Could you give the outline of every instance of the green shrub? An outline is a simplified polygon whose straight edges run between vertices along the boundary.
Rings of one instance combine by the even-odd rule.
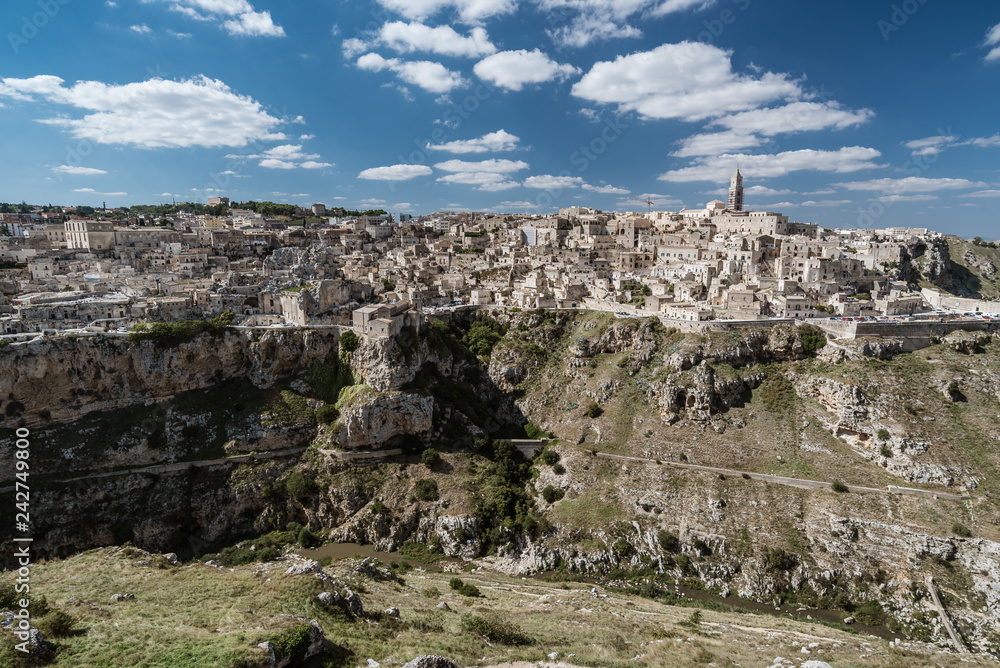
[[[481,592],[473,585],[464,582],[459,578],[450,578],[449,585],[451,589],[464,596],[475,598],[477,597],[481,597]]]
[[[590,418],[595,419],[599,417],[603,414],[603,410],[597,402],[591,400],[588,404],[586,411],[586,415]]]
[[[421,455],[421,462],[428,468],[432,468],[439,464],[441,460],[441,456],[437,450],[433,448],[427,448]]]
[[[304,659],[310,644],[310,632],[311,628],[309,624],[299,624],[283,631],[271,637],[269,641],[275,653],[276,660],[280,663],[287,658],[291,659],[289,665],[299,665]]]
[[[557,475],[562,475],[565,473],[565,469],[561,464],[557,464],[553,466],[553,472]]]
[[[881,456],[888,458],[892,457],[893,453],[891,448],[888,445],[882,444],[879,451]]]
[[[849,488],[842,481],[838,480],[834,480],[831,485],[833,492],[844,493],[849,492]]]
[[[430,599],[436,599],[441,596],[441,592],[435,587],[430,587],[423,590],[422,593],[423,596]]]
[[[467,597],[473,597],[471,598],[481,597],[481,594],[477,587],[468,583],[464,583],[457,591],[460,594]]]
[[[546,448],[541,454],[540,458],[543,463],[550,466],[555,464],[559,462],[560,458],[559,453],[554,450]]]
[[[886,441],[890,440],[891,436],[890,432],[884,428],[880,428],[878,431],[876,436],[879,441]]]
[[[295,470],[289,477],[285,485],[287,492],[295,499],[300,500],[309,497],[316,492],[318,488],[314,480],[308,477],[301,470]]]
[[[764,557],[765,568],[770,572],[775,573],[792,570],[798,565],[798,559],[795,555],[787,553],[784,549],[771,547],[767,547]]]
[[[339,345],[340,349],[348,353],[352,352],[358,348],[360,343],[358,336],[352,331],[349,330],[342,333],[339,339]]]
[[[956,535],[960,537],[968,538],[972,536],[972,533],[968,527],[961,523],[957,522],[952,525],[952,532]]]
[[[482,615],[469,615],[462,618],[461,625],[462,631],[484,637],[491,642],[506,645],[532,645],[535,641],[515,624],[506,619],[503,615],[497,612],[489,612]]]
[[[805,324],[798,329],[804,352],[810,355],[825,346],[827,342],[826,336],[821,329],[813,325]]]
[[[329,424],[334,422],[339,418],[340,414],[334,405],[330,404],[325,404],[316,411],[316,418],[319,423],[324,424]]]
[[[421,479],[416,482],[414,495],[421,501],[436,501],[439,497],[438,486],[436,481],[432,479]]]
[[[547,503],[551,504],[563,498],[565,493],[562,489],[558,489],[551,486],[547,486],[542,493],[543,498]]]
[[[680,550],[680,542],[678,536],[674,533],[663,530],[659,530],[657,533],[657,540],[661,548],[666,552],[677,554]]]
[[[492,318],[482,313],[478,313],[476,319],[462,338],[462,342],[474,353],[480,357],[487,357],[491,354],[494,347],[503,337],[506,332],[506,328]]]
[[[52,610],[35,623],[35,625],[45,638],[61,638],[69,636],[72,632],[76,622],[75,618],[61,610]]]
[[[741,476],[743,479],[747,479],[748,480],[752,479],[752,475],[751,477],[748,473],[742,473]]]
[[[162,322],[150,323],[142,323],[135,325],[125,338],[130,345],[134,345],[150,339],[157,347],[163,348],[172,347],[191,340],[205,333],[217,336],[223,334],[230,329],[235,319],[234,313],[227,310],[221,315],[209,320],[185,320],[169,323]]]
[[[879,602],[874,600],[869,600],[864,602],[855,609],[854,614],[856,620],[862,624],[870,626],[879,626],[886,622],[887,616],[883,608]]]
[[[386,507],[381,500],[375,500],[371,506],[371,510],[374,514],[381,515],[386,511]]]
[[[301,527],[297,534],[297,543],[302,547],[307,548],[317,546],[320,542],[319,537],[308,529],[307,527]]]
[[[0,582],[0,610],[13,610],[20,597],[17,594],[14,584],[11,582]]]
[[[554,438],[554,435],[550,432],[541,429],[529,421],[528,423],[524,425],[524,431],[529,439],[535,439]]]
[[[435,535],[429,540],[427,544],[410,541],[405,542],[399,546],[398,551],[400,555],[409,559],[425,563],[431,563],[441,558],[440,549],[440,538]]]
[[[281,556],[281,550],[276,547],[260,547],[254,550],[232,546],[223,549],[219,554],[217,560],[222,565],[228,567],[233,567],[247,564],[255,562],[263,562],[272,561]]]

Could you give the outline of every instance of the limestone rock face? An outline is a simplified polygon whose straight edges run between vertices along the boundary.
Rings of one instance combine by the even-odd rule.
[[[984,258],[977,255],[970,249],[965,252],[963,259],[966,265],[971,266],[978,270],[986,279],[991,280],[997,275],[997,268],[988,258]]]
[[[829,344],[819,351],[818,358],[834,364],[866,358],[872,358],[886,360],[892,359],[896,354],[903,352],[903,340],[898,338],[882,337],[862,337],[852,340],[839,340],[834,344]]]
[[[992,334],[988,332],[978,332],[957,330],[944,337],[944,342],[963,354],[975,354],[982,351],[982,347],[988,344],[992,341]]]
[[[430,397],[398,392],[371,393],[353,405],[343,409],[339,420],[341,427],[335,438],[340,447],[350,450],[382,448],[395,439],[408,434],[425,434],[431,431],[434,400]]]
[[[294,372],[303,370],[336,348],[339,332],[331,330],[259,331],[234,330],[218,336],[204,334],[191,341],[167,348],[158,348],[151,340],[130,346],[125,339],[104,336],[48,341],[11,346],[3,352],[4,373],[0,377],[1,414],[7,419],[2,426],[15,425],[18,414],[35,415],[47,410],[53,420],[74,419],[94,410],[106,410],[166,399],[183,392],[204,388],[224,380],[245,377],[258,387],[266,387]]]
[[[275,249],[272,254],[265,259],[264,264],[265,270],[282,270],[289,271],[292,276],[302,279],[313,279],[327,275],[338,267],[338,259],[331,248],[324,246],[311,246],[309,247],[283,247]]]

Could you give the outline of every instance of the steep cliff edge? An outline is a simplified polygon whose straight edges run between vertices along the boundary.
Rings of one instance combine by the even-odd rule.
[[[998,645],[999,484],[996,415],[1000,410],[1000,345],[987,336],[969,343],[951,340],[911,354],[874,341],[816,352],[817,340],[792,327],[692,335],[666,329],[656,320],[620,320],[603,313],[534,312],[501,315],[489,323],[458,319],[342,351],[334,344],[284,354],[289,374],[268,384],[240,375],[215,383],[207,370],[186,372],[206,385],[146,406],[120,391],[121,406],[70,420],[33,423],[40,463],[55,481],[96,464],[112,476],[39,487],[39,543],[62,555],[84,547],[131,540],[144,548],[201,551],[298,523],[325,539],[371,543],[389,551],[416,540],[437,553],[480,559],[489,567],[518,575],[542,570],[649,581],[661,589],[676,580],[717,592],[865,616],[910,637],[942,638],[920,583],[933,572],[963,635],[982,649]],[[552,433],[558,440],[529,464],[506,441],[528,433]],[[181,463],[252,452],[257,459],[162,472],[121,470],[130,466]],[[352,466],[350,455],[401,447],[403,455]],[[244,365],[246,375],[267,365],[264,359]],[[890,492],[890,486],[912,488],[915,493]],[[9,445],[0,438],[0,456],[9,455]],[[441,452],[421,460],[428,445]]]
[[[69,420],[91,411],[106,410],[166,399],[181,393],[210,386],[229,379],[244,378],[257,387],[269,387],[279,380],[301,371],[336,349],[339,333],[333,329],[320,330],[266,331],[231,330],[219,335],[204,334],[192,340],[170,347],[159,347],[151,340],[132,345],[123,337],[104,336],[58,339],[9,346],[0,351],[4,372],[0,377],[0,427],[12,427],[22,415],[34,423],[40,419]]]

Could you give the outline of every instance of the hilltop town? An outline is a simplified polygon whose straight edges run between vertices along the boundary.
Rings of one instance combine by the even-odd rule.
[[[508,215],[440,212],[397,220],[390,214],[338,216],[319,203],[292,216],[271,216],[230,206],[227,197],[209,201],[220,215],[181,212],[158,220],[120,210],[98,210],[88,218],[70,213],[0,213],[0,229],[9,233],[0,240],[0,286],[4,295],[0,330],[7,335],[76,329],[115,331],[142,322],[210,318],[231,310],[237,325],[256,327],[342,325],[371,336],[392,336],[405,324],[404,312],[468,306],[528,309],[579,308],[658,317],[678,323],[823,318],[866,320],[904,318],[948,308],[980,318],[1000,308],[974,299],[945,299],[935,288],[907,278],[914,247],[924,249],[940,241],[943,235],[925,228],[835,229],[791,221],[781,213],[745,209],[742,174],[736,169],[726,202],[710,201],[703,209],[610,213],[579,206],[561,209],[557,215]]]

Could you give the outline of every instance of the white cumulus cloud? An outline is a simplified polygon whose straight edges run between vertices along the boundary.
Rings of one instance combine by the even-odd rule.
[[[423,165],[399,164],[394,165],[378,167],[366,169],[359,173],[358,178],[369,180],[398,181],[408,180],[414,178],[431,174],[432,172],[431,168]]]
[[[547,34],[558,44],[565,47],[583,47],[595,42],[613,39],[642,37],[642,31],[628,22],[631,17],[650,16],[658,17],[681,11],[702,9],[714,4],[715,0],[535,0],[540,9],[556,17],[568,16],[568,23],[555,29],[546,30]]]
[[[537,84],[555,80],[561,82],[581,71],[571,64],[559,64],[537,48],[531,51],[523,50],[505,51],[486,57],[475,65],[473,69],[477,76],[498,86],[510,90],[519,91],[527,84]]]
[[[985,42],[985,47],[993,47],[985,57],[985,61],[996,61],[1000,60],[1000,23],[987,30],[987,34]]]
[[[459,154],[508,151],[516,149],[519,141],[518,137],[501,129],[474,139],[466,140],[459,140],[433,145],[429,143],[425,146],[429,150],[436,150]]]
[[[417,22],[394,21],[383,25],[378,32],[378,42],[399,53],[409,53],[421,51],[447,56],[468,57],[478,57],[496,53],[496,48],[491,42],[485,29],[481,27],[474,27],[466,37],[447,25],[433,27]]]
[[[234,92],[223,82],[202,76],[180,81],[172,81],[156,78],[142,82],[119,85],[92,81],[80,81],[69,87],[58,77],[44,75],[26,79],[0,79],[0,96],[32,102],[37,96],[49,102],[83,110],[83,116],[60,115],[39,122],[67,129],[73,136],[103,144],[131,145],[143,148],[162,148],[242,146],[253,140],[273,140],[281,137],[272,130],[282,122],[267,113],[259,102]]]
[[[980,188],[984,187],[988,184],[963,179],[945,178],[908,177],[899,179],[887,178],[834,184],[840,187],[850,190],[871,191],[882,192],[899,195],[913,193],[924,193],[945,190]]]
[[[877,168],[883,166],[872,162],[882,154],[875,149],[857,146],[852,146],[833,151],[808,149],[761,155],[729,154],[700,158],[691,166],[669,171],[659,176],[660,180],[675,182],[710,181],[728,181],[735,164],[740,163],[745,173],[752,173],[758,178],[782,177],[794,171],[816,171],[842,173]]]
[[[232,35],[241,36],[284,37],[286,33],[282,27],[274,23],[270,11],[257,11],[247,0],[158,0],[165,2],[171,10],[198,21],[216,23]],[[151,4],[157,0],[141,0],[147,4]]]
[[[540,189],[557,189],[581,187],[584,183],[582,177],[546,175],[538,175],[526,178],[523,184],[526,187]]]
[[[380,5],[409,19],[422,20],[443,11],[454,11],[461,20],[467,23],[477,23],[488,18],[513,12],[516,7],[516,0],[378,0]]]
[[[638,112],[642,117],[659,119],[674,118],[696,121],[754,109],[774,101],[800,97],[804,94],[799,84],[787,75],[768,72],[752,75],[734,72],[730,59],[730,53],[712,45],[687,41],[676,44],[664,44],[652,50],[618,57],[613,61],[598,61],[572,88],[572,95],[592,102],[617,105],[620,110]]]
[[[77,166],[62,165],[52,168],[52,171],[59,173],[74,175],[98,175],[107,174],[107,171],[99,169]]]
[[[457,87],[467,83],[459,73],[451,71],[440,63],[429,61],[405,61],[395,58],[387,59],[376,53],[368,53],[359,57],[356,64],[361,69],[376,72],[386,70],[394,71],[402,80],[434,93],[446,93]]]
[[[626,195],[630,193],[630,190],[609,185],[604,185],[596,186],[586,183],[581,186],[585,190],[602,194]]]
[[[494,159],[479,161],[466,161],[454,159],[435,164],[434,167],[441,170],[452,172],[477,172],[510,173],[530,168],[527,162],[521,161],[515,161],[503,159]]]
[[[837,102],[820,102],[798,101],[780,107],[757,109],[743,112],[714,120],[712,125],[723,125],[731,130],[747,133],[754,132],[769,136],[784,133],[830,129],[842,129],[867,122],[874,114],[871,110],[863,109],[856,111],[842,108]]]

